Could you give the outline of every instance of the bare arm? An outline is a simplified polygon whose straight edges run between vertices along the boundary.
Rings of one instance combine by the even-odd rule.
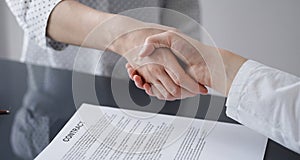
[[[50,16],[48,23],[47,32],[48,36],[57,41],[80,46],[102,50],[110,50],[123,56],[128,60],[130,64],[136,67],[147,66],[140,69],[140,71],[144,71],[148,70],[152,75],[151,79],[146,79],[146,81],[152,84],[157,84],[157,81],[161,82],[163,87],[161,87],[160,93],[163,94],[165,87],[172,95],[166,94],[170,99],[174,99],[173,96],[178,96],[179,89],[177,88],[181,87],[186,90],[187,95],[194,95],[207,90],[204,86],[200,85],[188,75],[184,72],[179,73],[178,74],[178,67],[172,67],[173,71],[167,70],[165,64],[169,61],[166,59],[161,59],[166,61],[160,61],[160,65],[144,65],[148,62],[139,62],[138,54],[147,37],[174,29],[172,28],[160,25],[145,23],[129,17],[107,13],[95,10],[75,1],[65,0],[56,6]],[[174,66],[180,66],[175,60],[174,62]],[[186,79],[186,81],[180,83],[179,79]],[[169,73],[177,73],[177,75]],[[149,61],[152,61],[150,57]]]
[[[119,15],[116,15],[95,10],[80,3],[76,1],[64,0],[56,6],[51,15],[48,22],[47,32],[48,36],[57,41],[75,45],[82,45],[85,47],[93,48],[102,50],[107,49],[114,51],[120,54],[124,53],[128,46],[122,48],[123,50],[112,46],[108,46],[118,35],[123,34],[130,30],[137,28],[142,27],[147,24],[140,21],[135,20],[131,18]],[[88,34],[92,32],[94,33],[90,35]],[[85,38],[89,35],[89,38],[87,39]]]

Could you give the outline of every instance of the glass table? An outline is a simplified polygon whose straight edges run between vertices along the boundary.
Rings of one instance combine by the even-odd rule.
[[[113,97],[111,85],[111,78],[107,77],[95,77],[91,75],[80,73],[76,73],[82,82],[94,79],[96,91],[97,101],[87,96],[74,102],[72,87],[72,72],[68,70],[62,70],[24,64],[6,60],[0,60],[0,109],[10,109],[11,115],[0,115],[0,151],[1,159],[8,159],[12,160],[25,159],[31,159],[41,152],[44,147],[47,146],[76,110],[75,104],[86,103],[106,105],[114,107],[118,107]],[[269,160],[279,160],[286,159],[293,160],[300,159],[300,155],[285,148],[269,139],[267,146],[264,159]],[[150,98],[141,90],[136,88],[133,82],[124,82],[124,80],[114,80],[121,85],[127,85],[132,99],[135,103],[142,106],[146,105],[150,102]],[[202,118],[205,116],[203,110],[207,110],[207,107],[213,97],[213,101],[226,101],[221,97],[207,95],[205,96],[200,96],[200,108],[197,112],[195,118]],[[189,117],[191,113],[187,112],[181,115],[177,114],[180,101],[166,102],[164,106],[158,113]],[[225,106],[218,120],[224,122],[237,123],[225,115]],[[152,111],[144,107],[134,109],[145,111]],[[83,82],[80,88],[84,94],[85,86]]]

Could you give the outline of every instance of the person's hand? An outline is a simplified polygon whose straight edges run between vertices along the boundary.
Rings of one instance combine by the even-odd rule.
[[[207,90],[204,86],[200,85],[186,73],[178,63],[176,59],[169,49],[161,49],[157,50],[157,55],[149,56],[144,58],[140,58],[139,53],[147,37],[158,34],[174,30],[173,28],[158,25],[154,24],[147,24],[141,29],[135,30],[131,32],[125,34],[118,39],[113,45],[116,51],[122,54],[127,60],[130,66],[134,66],[138,73],[143,76],[142,80],[148,83],[146,84],[151,84],[153,89],[148,94],[156,95],[160,99],[173,100],[193,96],[200,93],[207,92]],[[146,85],[146,88],[151,85]]]
[[[144,47],[140,53],[140,56],[143,57],[151,55],[158,48],[170,48],[174,54],[187,64],[186,70],[196,81],[205,86],[211,87],[222,94],[227,95],[231,86],[231,84],[236,74],[240,67],[246,60],[246,59],[242,57],[225,50],[205,45],[181,33],[172,31],[170,31],[154,35],[148,37],[145,42]],[[139,88],[142,88],[149,92],[149,87],[143,87],[149,85],[140,79],[143,79],[133,70],[132,66],[128,65],[126,70],[130,73],[134,73],[131,77]]]
[[[209,86],[211,82],[210,83],[209,72],[207,66],[204,60],[197,49],[192,45],[181,37],[180,37],[173,31],[168,31],[162,33],[150,36],[145,40],[143,47],[140,52],[140,58],[144,58],[150,55],[152,56],[156,54],[156,50],[160,48],[168,48],[177,56],[187,65],[186,72],[190,75],[197,81],[202,84],[202,90],[198,93],[206,94],[207,90],[203,85]],[[137,71],[129,64],[127,64],[126,67],[131,79],[133,80],[138,88],[145,89],[146,93],[152,96],[161,96],[157,94],[152,90],[157,90],[144,80],[143,81],[144,76],[138,73],[141,73]],[[173,98],[179,99],[183,98],[179,96]],[[185,79],[181,79],[181,83],[185,81]]]
[[[136,74],[141,75],[135,77],[140,81],[146,82],[141,88],[145,88],[147,93],[152,96],[156,96],[158,99],[165,100],[172,100],[181,99],[194,96],[197,94],[207,92],[207,89],[203,86],[195,82],[182,68],[178,62],[175,56],[169,49],[165,48],[162,48],[155,50],[153,55],[146,57],[134,60],[134,62],[129,61],[129,62],[126,66],[130,71],[128,73],[131,79]],[[138,66],[132,67],[129,63],[134,64]],[[188,89],[193,88],[193,91]],[[140,86],[137,84],[138,88]]]

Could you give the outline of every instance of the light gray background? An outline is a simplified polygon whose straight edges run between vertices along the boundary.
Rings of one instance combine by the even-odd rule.
[[[300,58],[300,8],[299,10],[300,0],[253,0],[249,1],[233,0],[201,0],[202,5],[202,23],[219,47],[225,48],[248,58],[262,62],[266,64],[300,76],[299,62]],[[22,38],[23,34],[22,30],[18,27],[16,22],[6,5],[4,0],[0,0],[0,57],[3,57],[19,61],[22,48]],[[203,42],[208,42],[205,38]]]
[[[8,58],[14,60],[19,60],[21,55],[23,40],[23,32],[21,28],[18,25],[14,17],[8,8],[6,4],[5,0],[0,0],[0,58]]]
[[[202,10],[203,24],[216,42],[216,44],[220,47],[228,49],[248,58],[262,62],[266,64],[300,76],[300,24],[300,1],[298,0],[218,0],[201,0],[202,4]]]

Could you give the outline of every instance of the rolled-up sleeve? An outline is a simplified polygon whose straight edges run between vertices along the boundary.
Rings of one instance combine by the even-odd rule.
[[[48,39],[46,35],[47,23],[50,15],[52,11],[55,7],[61,0],[5,0],[8,5],[14,16],[16,17],[17,21],[29,38],[34,40],[39,46],[45,49],[50,46],[54,44],[55,42]]]
[[[300,78],[295,76],[264,65],[254,61],[249,60],[241,67],[233,82],[231,89],[230,89],[226,105],[227,106],[226,113],[228,116],[246,126],[264,135],[290,149],[296,152],[300,153]]]

